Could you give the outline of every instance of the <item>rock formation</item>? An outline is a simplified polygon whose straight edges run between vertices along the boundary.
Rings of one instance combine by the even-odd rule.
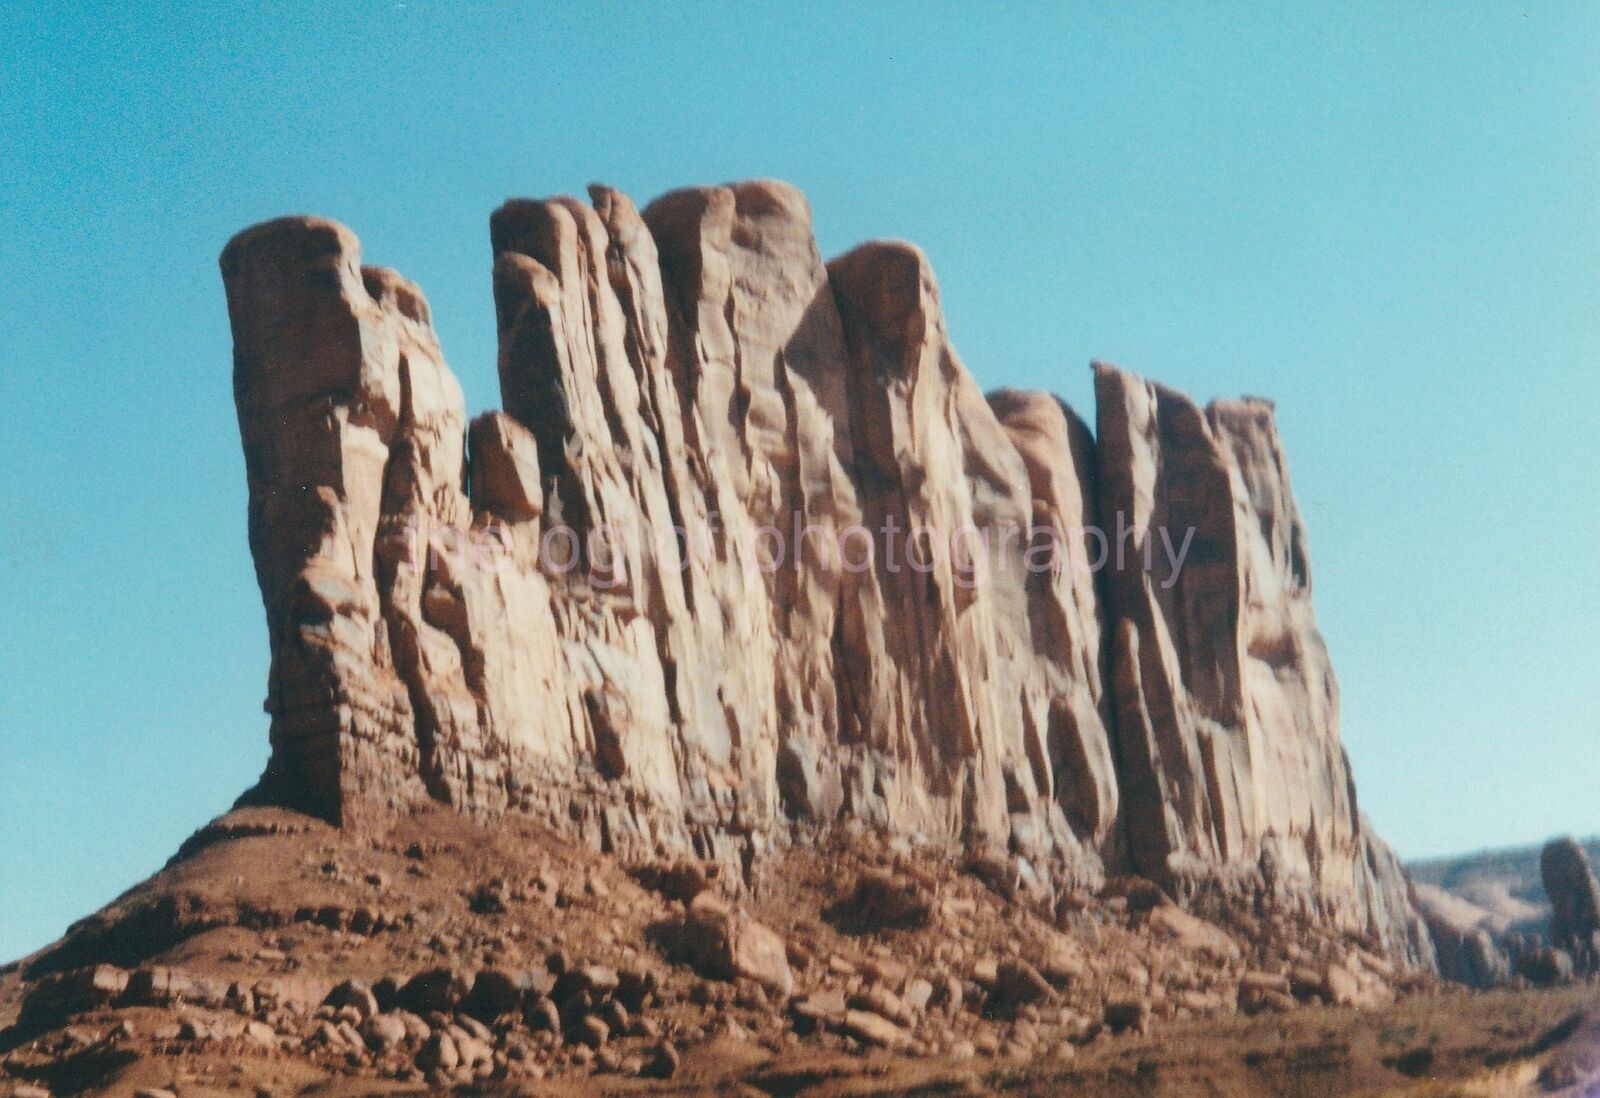
[[[1265,893],[1293,907],[1324,914],[1341,906],[1368,917],[1374,934],[1401,924],[1415,941],[1427,937],[1407,910],[1403,870],[1357,812],[1354,780],[1338,736],[1337,688],[1325,645],[1314,622],[1304,526],[1293,500],[1270,401],[1218,401],[1202,410],[1183,395],[1104,365],[1096,367],[1100,524],[1110,540],[1106,587],[1122,789],[1133,865],[1186,897],[1201,893]]]
[[[999,861],[1014,887],[1043,899],[1132,870],[1189,902],[1263,904],[1365,936],[1396,958],[1432,963],[1399,863],[1362,820],[1337,730],[1337,687],[1312,612],[1305,540],[1267,401],[1220,402],[1206,408],[1108,366],[1097,366],[1098,441],[1075,414],[1044,393],[981,393],[949,344],[928,260],[910,244],[870,243],[824,265],[802,195],[781,183],[758,182],[669,193],[640,213],[621,193],[507,203],[490,219],[503,407],[469,422],[418,290],[391,271],[361,266],[355,237],[330,221],[287,217],[242,232],[221,256],[235,343],[235,388],[250,487],[250,533],[271,641],[272,758],[253,799],[303,808],[337,822],[430,798],[476,813],[531,811],[623,856],[694,852],[736,867],[846,818]]]
[[[1596,954],[1600,950],[1600,885],[1583,847],[1570,836],[1548,842],[1541,853],[1540,865],[1543,882],[1551,904],[1550,938],[1556,948],[1567,950],[1592,967]]]
[[[1445,978],[1474,988],[1487,988],[1506,983],[1512,976],[1511,961],[1496,940],[1489,926],[1489,914],[1464,899],[1434,885],[1415,883],[1413,897],[1417,908],[1430,934],[1435,950],[1439,974]]]

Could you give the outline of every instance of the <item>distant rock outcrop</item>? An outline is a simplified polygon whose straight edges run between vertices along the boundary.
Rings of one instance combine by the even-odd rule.
[[[1550,937],[1555,947],[1567,950],[1587,966],[1592,966],[1600,949],[1600,885],[1584,848],[1570,836],[1548,842],[1542,852],[1540,862],[1542,879],[1551,904]]]
[[[1537,985],[1553,985],[1600,968],[1600,892],[1591,867],[1591,851],[1600,848],[1600,837],[1579,841],[1565,837],[1543,845],[1486,851],[1412,864],[1413,896],[1435,943],[1439,975],[1477,988],[1505,984],[1519,977]]]
[[[1490,913],[1462,898],[1434,885],[1419,882],[1413,887],[1416,903],[1435,945],[1440,976],[1472,987],[1487,988],[1509,981],[1512,973],[1510,961],[1491,933],[1492,918]]]
[[[1393,956],[1428,965],[1433,958],[1397,860],[1363,822],[1338,734],[1337,687],[1312,611],[1305,541],[1268,401],[1194,403],[1108,366],[1097,366],[1098,442],[1075,414],[1044,393],[981,393],[950,347],[929,263],[912,245],[873,242],[824,265],[803,196],[783,183],[760,182],[672,192],[640,212],[620,192],[592,187],[592,200],[509,201],[490,219],[503,412],[468,420],[419,290],[390,271],[362,266],[354,235],[327,220],[283,218],[240,233],[221,256],[235,341],[234,382],[250,487],[250,533],[271,641],[272,759],[254,796],[342,821],[428,798],[475,812],[532,811],[624,856],[693,852],[736,867],[846,817],[1000,860],[1013,884],[1042,898],[1131,870],[1193,905],[1263,904],[1363,936]]]

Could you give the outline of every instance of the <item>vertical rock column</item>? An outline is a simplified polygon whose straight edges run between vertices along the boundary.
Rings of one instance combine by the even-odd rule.
[[[1600,885],[1583,846],[1569,836],[1549,841],[1541,852],[1540,864],[1542,881],[1551,905],[1550,937],[1555,947],[1570,950],[1583,967],[1593,967],[1600,952]]]
[[[460,389],[444,365],[421,292],[389,270],[360,267],[358,242],[343,226],[313,218],[286,218],[256,226],[231,241],[221,259],[235,344],[234,385],[249,485],[250,540],[267,615],[272,658],[266,707],[271,716],[272,757],[258,793],[338,821],[360,806],[403,803],[426,794],[448,800],[495,799],[499,779],[485,759],[476,703],[463,679],[459,593],[426,563],[428,533],[442,523],[465,531],[472,522],[462,484],[464,420]]]
[[[636,810],[594,804],[607,845],[694,845],[702,854],[737,858],[770,817],[774,803],[771,631],[764,601],[758,597],[732,604],[732,613],[714,613],[716,594],[701,541],[711,525],[685,445],[679,398],[666,364],[668,319],[654,241],[626,196],[597,187],[594,207],[566,198],[508,201],[491,219],[502,394],[508,413],[533,433],[546,486],[545,523],[565,530],[580,559],[551,577],[555,623],[581,704],[581,746],[599,772]]]
[[[1088,533],[1097,526],[1094,442],[1086,423],[1050,393],[1000,390],[988,399],[1027,467],[1033,501],[1026,586],[1028,627],[1041,672],[1039,687],[1024,700],[1024,719],[1031,727],[1042,728],[1049,762],[1049,796],[1062,807],[1077,836],[1111,860],[1120,860],[1120,803],[1110,737],[1111,701],[1103,675],[1105,628],[1096,578],[1103,549]]]
[[[1219,401],[1202,410],[1180,393],[1097,364],[1101,519],[1113,544],[1106,575],[1122,786],[1131,858],[1138,869],[1189,897],[1233,901],[1257,899],[1375,937],[1404,954],[1418,955],[1427,943],[1407,900],[1398,862],[1359,820],[1351,772],[1338,737],[1337,685],[1312,609],[1304,529],[1293,499],[1269,401]]]
[[[841,717],[853,704],[837,690],[833,642],[850,581],[833,550],[858,513],[847,471],[851,461],[843,333],[803,196],[793,188],[770,180],[671,192],[650,203],[643,215],[658,251],[669,329],[664,372],[681,397],[681,419],[661,425],[678,470],[675,511],[687,522],[707,529],[694,578],[695,605],[713,666],[757,667],[721,676],[721,705],[735,713],[769,713],[771,726],[759,726],[765,745],[750,761],[770,760],[779,812],[802,826],[830,823],[844,804],[839,767]]]
[[[1098,624],[1093,585],[1074,586],[1069,573],[1032,572],[1028,566],[1028,536],[1036,510],[1069,518],[1082,493],[1070,451],[1044,452],[1068,431],[1039,446],[1023,408],[1002,404],[1012,426],[1004,426],[960,362],[947,338],[936,283],[924,255],[909,244],[875,243],[857,248],[828,265],[851,356],[848,374],[855,486],[864,525],[880,542],[873,569],[859,578],[857,612],[847,610],[838,667],[841,691],[855,700],[843,736],[861,745],[851,798],[857,813],[881,800],[893,820],[942,841],[994,846],[1012,853],[1022,881],[1045,877],[1092,882],[1100,872],[1099,849],[1117,812],[1104,728],[1099,713]],[[1012,439],[1023,439],[1034,468]]]

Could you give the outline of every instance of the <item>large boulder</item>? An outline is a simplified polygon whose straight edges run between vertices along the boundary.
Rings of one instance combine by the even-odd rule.
[[[691,964],[705,976],[726,980],[749,979],[773,993],[786,998],[792,993],[794,984],[784,941],[778,934],[743,911],[707,894],[700,897],[689,907],[683,928],[682,948]]]

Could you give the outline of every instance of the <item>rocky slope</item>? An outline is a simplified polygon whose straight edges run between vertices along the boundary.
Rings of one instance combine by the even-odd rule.
[[[271,638],[271,762],[252,800],[301,808],[338,823],[432,799],[472,812],[529,811],[625,858],[694,852],[743,871],[773,850],[852,818],[943,847],[991,852],[1043,903],[1121,872],[1139,872],[1197,909],[1269,904],[1369,938],[1390,957],[1432,962],[1397,862],[1361,819],[1338,734],[1337,687],[1312,611],[1305,538],[1267,401],[1193,402],[1109,366],[1097,366],[1098,434],[1046,393],[981,393],[949,344],[929,263],[912,245],[874,242],[824,265],[802,195],[782,183],[754,182],[670,193],[639,212],[621,193],[507,203],[490,219],[503,406],[469,423],[419,290],[391,271],[363,266],[353,234],[322,219],[284,218],[240,233],[221,257],[235,342],[235,389],[250,486],[250,535]]]
[[[486,819],[435,805],[340,828],[280,808],[242,808],[200,830],[169,866],[28,959],[0,967],[0,1095],[200,1096],[315,1094],[951,1094],[1398,1095],[1415,1082],[1488,1074],[1503,1085],[1486,1093],[1584,1093],[1597,1075],[1592,986],[1482,995],[1452,992],[1305,918],[1277,911],[1212,923],[1184,912],[1142,879],[1118,878],[1059,913],[1042,911],[985,862],[958,859],[866,827],[845,825],[817,845],[796,845],[762,860],[749,884],[692,859],[628,865],[519,813]]]

